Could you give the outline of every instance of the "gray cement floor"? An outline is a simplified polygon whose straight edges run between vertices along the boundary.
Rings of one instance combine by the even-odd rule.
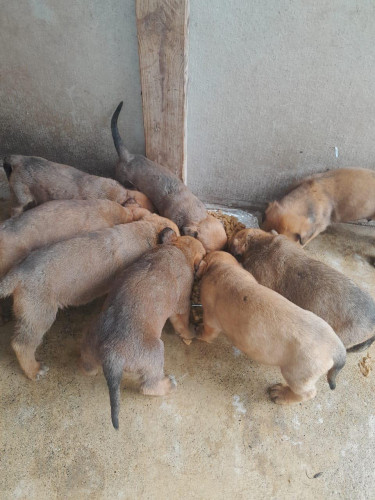
[[[120,429],[117,433],[111,426],[107,388],[102,374],[90,379],[76,369],[81,335],[90,318],[99,311],[101,300],[91,305],[62,312],[37,353],[51,367],[47,377],[36,383],[26,380],[9,345],[14,323],[0,327],[0,365],[1,445],[0,499],[53,499],[57,498],[90,499],[279,499],[375,499],[375,410],[374,371],[365,378],[357,365],[367,352],[349,355],[346,366],[339,376],[336,390],[331,392],[324,378],[319,383],[317,397],[312,401],[288,407],[277,406],[269,401],[266,392],[267,386],[282,380],[278,370],[256,364],[237,351],[222,337],[211,346],[197,341],[186,347],[168,328],[164,334],[166,371],[175,376],[179,386],[174,393],[164,398],[148,398],[140,395],[131,388],[123,390],[120,417]],[[339,225],[317,238],[308,248],[309,253],[343,271],[375,296],[375,270],[365,258],[374,252],[375,228]],[[371,366],[375,351],[373,346],[369,351]]]

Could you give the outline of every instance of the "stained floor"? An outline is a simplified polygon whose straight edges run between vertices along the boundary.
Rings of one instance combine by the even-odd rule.
[[[216,343],[209,345],[196,341],[187,347],[167,328],[164,334],[166,372],[174,375],[178,383],[177,391],[165,398],[146,398],[131,388],[123,390],[120,414],[120,429],[117,433],[111,426],[107,388],[102,374],[92,378],[83,376],[77,368],[80,339],[84,328],[100,307],[100,300],[90,305],[61,312],[38,352],[39,357],[51,368],[46,378],[36,382],[26,380],[9,345],[15,322],[0,327],[0,372],[1,444],[0,499],[167,499],[319,499],[375,499],[375,375],[371,370],[375,347],[370,348],[366,364],[371,372],[365,377],[358,364],[368,353],[351,354],[338,379],[337,389],[331,392],[325,379],[318,382],[318,396],[312,401],[288,407],[277,406],[269,401],[266,392],[267,386],[282,380],[278,369],[257,365],[235,349],[222,336]],[[374,252],[375,228],[339,224],[311,242],[307,252],[346,273],[375,297],[375,269],[370,262]]]

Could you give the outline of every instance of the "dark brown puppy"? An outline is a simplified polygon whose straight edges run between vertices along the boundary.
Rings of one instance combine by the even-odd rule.
[[[305,245],[334,222],[345,222],[354,221],[365,218],[373,219],[375,215],[375,171],[359,168],[339,169],[322,173],[306,178],[293,187],[291,191],[279,201],[271,202],[266,211],[265,220],[261,228],[267,231],[274,230],[301,244]]]
[[[28,255],[31,251],[53,243],[71,238],[76,235],[135,221],[149,214],[147,210],[139,208],[135,205],[124,207],[114,201],[100,199],[102,200],[68,200],[50,201],[25,212],[17,217],[10,218],[0,225],[0,277],[7,273],[11,267]]]
[[[161,242],[166,244],[153,249],[124,271],[110,291],[98,320],[94,322],[83,342],[81,353],[81,365],[87,374],[96,374],[99,366],[103,367],[110,394],[112,425],[118,430],[118,418],[120,399],[120,383],[124,372],[136,374],[141,378],[141,392],[146,395],[166,395],[173,387],[170,378],[164,376],[164,345],[160,337],[168,317],[177,333],[184,339],[192,339],[196,334],[189,330],[190,297],[194,276],[206,252],[201,243],[193,238],[185,236],[178,238],[174,232],[167,228],[161,234]]]
[[[0,297],[13,295],[14,313],[17,321],[15,335],[12,341],[12,345],[22,369],[29,378],[35,380],[45,374],[46,370],[35,358],[35,352],[45,333],[52,325],[60,308],[85,304],[108,292],[114,279],[121,270],[157,244],[160,231],[168,226],[178,232],[177,226],[171,221],[154,214],[149,214],[139,221],[89,233],[56,243],[32,252],[27,258],[13,268],[0,281]]]
[[[122,205],[136,203],[140,207],[154,211],[154,207],[148,198],[142,193],[125,189],[115,180],[88,174],[70,166],[54,163],[42,158],[17,155],[11,155],[4,159],[3,166],[9,181],[13,204],[12,215],[17,215],[21,212],[50,200],[75,199],[106,199],[117,202]]]
[[[240,231],[232,237],[229,247],[230,252],[237,257],[245,269],[249,271],[259,283],[279,293],[302,308],[311,311],[325,320],[333,329],[341,340],[348,351],[357,351],[367,348],[375,339],[375,303],[369,294],[360,288],[347,277],[329,266],[308,256],[301,248],[290,241],[284,236],[271,234],[257,229],[246,229]]]
[[[130,154],[123,143],[118,130],[117,122],[122,106],[122,101],[112,116],[111,125],[113,139],[119,157],[119,161],[116,168],[116,178],[123,184],[130,182],[148,196],[160,214],[174,221],[179,228],[182,234],[192,236],[199,239],[208,252],[223,248],[227,242],[227,239],[224,228],[220,221],[208,214],[203,203],[195,196],[181,180],[168,169],[140,155]]]

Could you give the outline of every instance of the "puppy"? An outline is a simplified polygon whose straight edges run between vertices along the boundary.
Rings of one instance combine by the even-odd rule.
[[[335,379],[337,374],[345,364],[346,352],[342,343],[329,325],[319,317],[298,307],[273,291],[259,284],[252,275],[242,268],[233,256],[225,252],[213,252],[207,256],[200,272],[203,276],[201,284],[201,299],[203,307],[203,324],[197,337],[207,342],[211,342],[223,331],[235,346],[254,360],[261,363],[279,366],[288,385],[276,384],[269,389],[271,399],[277,404],[289,404],[307,400],[315,397],[317,391],[315,385],[320,376],[328,372],[327,378],[331,389],[335,389]]]
[[[375,171],[357,168],[339,169],[322,173],[306,178],[299,183],[279,202],[272,202],[267,208],[262,229],[269,231],[274,230],[301,244],[305,245],[331,224],[337,222],[347,222],[366,218],[373,219],[375,215]]]
[[[142,193],[125,189],[116,180],[91,175],[69,166],[51,162],[42,158],[17,155],[12,155],[4,158],[3,165],[9,182],[12,200],[15,205],[12,209],[12,215],[17,215],[28,209],[50,200],[75,199],[107,199],[117,202],[122,205],[135,203],[140,207],[154,211],[154,207],[148,198]]]
[[[223,248],[227,242],[226,234],[223,226],[219,220],[208,214],[203,203],[195,196],[191,192],[185,184],[167,168],[149,160],[143,156],[130,154],[124,145],[118,131],[117,122],[122,106],[122,101],[113,114],[111,122],[112,135],[119,159],[116,169],[116,178],[123,184],[130,182],[148,196],[160,214],[174,221],[180,229],[182,234],[198,238],[208,252]]]
[[[12,266],[27,256],[31,251],[56,242],[71,238],[76,235],[138,220],[150,213],[146,210],[132,205],[126,208],[117,203],[104,199],[102,200],[67,200],[51,201],[27,211],[19,216],[9,219],[0,225],[0,277],[7,273]]]
[[[206,252],[201,243],[193,238],[186,236],[178,238],[171,229],[167,228],[162,231],[160,238],[161,245],[142,256],[139,260],[125,270],[110,291],[98,320],[94,322],[82,345],[81,356],[81,366],[87,374],[96,374],[98,366],[102,366],[110,394],[112,425],[118,430],[118,417],[120,401],[120,383],[124,372],[136,374],[141,378],[141,392],[146,395],[166,395],[173,387],[170,377],[164,377],[164,346],[161,337],[162,330],[168,318],[179,335],[186,340],[195,337],[189,329],[190,296],[194,277],[194,271],[197,270]]]
[[[245,269],[251,273],[259,283],[279,293],[300,307],[310,311],[324,319],[333,329],[340,338],[348,351],[358,351],[367,348],[375,339],[375,303],[369,294],[360,288],[352,281],[344,275],[329,266],[306,255],[302,249],[290,241],[284,236],[271,234],[257,229],[246,229],[240,231],[231,238],[229,249],[232,254],[239,259]]]
[[[27,377],[34,380],[45,374],[46,370],[35,358],[35,351],[47,330],[52,326],[59,308],[85,304],[108,292],[114,278],[125,266],[130,264],[148,250],[156,246],[159,232],[167,226],[178,232],[177,226],[172,222],[155,214],[150,214],[140,221],[93,232],[56,243],[33,252],[19,264],[12,268],[6,276],[0,280],[0,298],[13,294],[14,312],[17,322],[15,335],[11,343],[19,362]]]

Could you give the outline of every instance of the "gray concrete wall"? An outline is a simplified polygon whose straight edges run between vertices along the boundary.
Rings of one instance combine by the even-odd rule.
[[[124,107],[119,123],[131,151],[144,152],[144,138],[134,0],[20,0],[14,1],[0,0],[0,44],[1,66],[0,93],[0,155],[11,153],[40,156],[71,165],[95,173],[110,175],[116,158],[109,127],[110,116],[120,100],[124,100]]]
[[[311,2],[300,0],[256,0],[248,1],[240,0],[203,2],[199,0],[191,0],[188,106],[188,185],[205,200],[221,202],[237,202],[241,205],[256,205],[280,195],[291,180],[309,173],[344,166],[361,166],[375,169],[375,3],[371,0],[315,0]]]

